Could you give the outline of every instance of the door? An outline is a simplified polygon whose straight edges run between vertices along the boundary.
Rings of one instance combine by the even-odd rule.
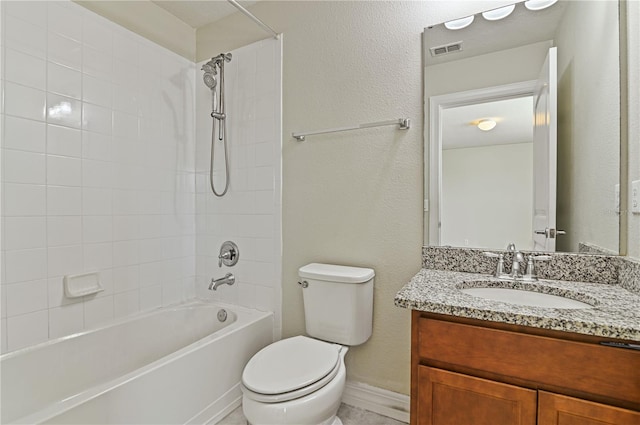
[[[607,425],[640,424],[640,413],[633,411],[551,393],[540,391],[539,398],[538,425]]]
[[[533,251],[555,251],[556,223],[556,193],[557,171],[557,47],[552,47],[549,51],[539,75],[533,100],[534,104],[533,155],[534,166],[533,235]]]
[[[417,420],[417,425],[459,425],[463,424],[484,425],[536,425],[536,410],[537,392],[532,390],[424,366],[419,366]]]

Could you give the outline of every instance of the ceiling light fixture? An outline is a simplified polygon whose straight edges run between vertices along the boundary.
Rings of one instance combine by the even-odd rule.
[[[457,30],[462,29],[468,26],[473,22],[474,18],[474,15],[462,18],[446,22],[444,24],[445,27],[450,30]]]
[[[478,122],[477,126],[480,130],[485,131],[489,131],[496,127],[496,121],[489,119],[483,119]]]
[[[486,20],[493,21],[499,20],[504,18],[508,16],[512,13],[515,8],[515,4],[483,12],[482,15]]]
[[[532,11],[536,11],[541,10],[547,8],[551,6],[557,2],[557,0],[529,0],[524,3],[524,4],[527,9]]]

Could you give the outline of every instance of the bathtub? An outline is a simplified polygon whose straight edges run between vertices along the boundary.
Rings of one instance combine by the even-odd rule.
[[[240,404],[241,395],[240,384],[242,369],[254,353],[273,341],[273,314],[217,303],[193,302],[188,304],[160,309],[93,330],[61,338],[0,356],[1,423],[36,424],[47,423],[70,424],[193,424],[214,423]],[[221,323],[217,316],[221,308],[227,312],[227,319]]]

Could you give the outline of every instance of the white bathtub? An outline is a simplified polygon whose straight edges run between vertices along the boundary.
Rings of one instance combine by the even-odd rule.
[[[273,314],[221,304],[195,302],[184,305],[160,309],[101,328],[62,338],[0,356],[1,400],[0,423],[119,424],[171,424],[215,422],[240,403],[241,393],[239,386],[243,367],[254,353],[273,341]],[[216,316],[222,307],[229,315],[222,324]]]

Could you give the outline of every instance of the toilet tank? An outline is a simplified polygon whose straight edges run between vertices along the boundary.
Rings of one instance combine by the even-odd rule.
[[[313,263],[299,268],[300,282],[303,288],[303,296],[306,326],[306,332],[310,336],[323,340],[350,346],[361,344],[368,340],[372,333],[374,270],[369,268],[365,268],[325,264]]]

